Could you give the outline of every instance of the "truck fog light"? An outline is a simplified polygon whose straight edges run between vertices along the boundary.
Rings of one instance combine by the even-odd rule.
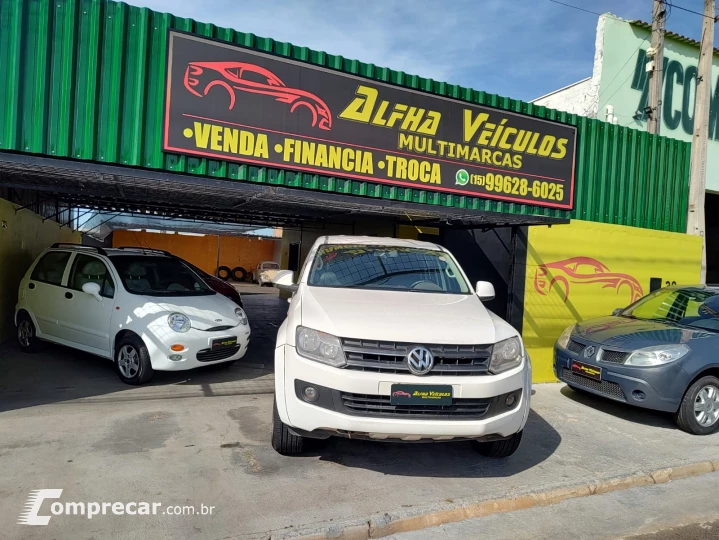
[[[176,354],[171,354],[173,355],[169,355],[169,359],[173,361],[179,361],[183,359],[182,355]]]
[[[316,388],[311,386],[308,386],[303,389],[303,396],[306,401],[310,402],[314,402],[318,400],[319,396],[319,392]]]
[[[507,396],[505,403],[508,408],[513,406],[514,405],[516,401],[516,396],[513,394],[511,394]]]

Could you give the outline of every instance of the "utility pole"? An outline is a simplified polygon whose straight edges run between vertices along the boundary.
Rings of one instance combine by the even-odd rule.
[[[647,51],[647,55],[651,57],[652,68],[649,72],[649,80],[648,105],[651,109],[648,120],[647,127],[649,133],[659,134],[661,126],[661,106],[662,102],[663,62],[664,39],[666,18],[666,8],[663,0],[654,0],[653,4],[652,21],[652,29],[651,48]]]
[[[710,109],[714,32],[715,15],[714,0],[705,0],[696,91],[694,122],[694,133],[692,138],[687,233],[702,237],[701,283],[705,283],[706,277],[705,201],[705,189],[708,135],[708,128]]]

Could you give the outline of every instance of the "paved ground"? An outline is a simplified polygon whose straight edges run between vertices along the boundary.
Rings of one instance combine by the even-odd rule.
[[[186,373],[158,374],[149,387],[131,388],[120,383],[108,362],[58,347],[48,347],[42,355],[24,355],[11,345],[0,348],[0,522],[2,538],[195,538],[216,539],[368,516],[398,509],[415,510],[462,499],[486,499],[529,490],[548,489],[719,457],[719,435],[698,439],[675,429],[670,418],[579,395],[559,385],[538,385],[521,450],[510,460],[499,462],[479,457],[468,443],[409,445],[340,440],[317,445],[302,457],[287,458],[276,455],[269,445],[272,392],[272,351],[276,327],[285,315],[287,302],[263,292],[244,296],[253,331],[252,346],[246,359],[229,369],[207,368]],[[63,488],[62,501],[148,501],[171,505],[215,506],[214,516],[97,516],[91,520],[77,516],[54,516],[47,527],[17,526],[15,522],[31,489]],[[52,501],[46,501],[41,509],[47,512]]]
[[[585,498],[567,500],[551,507],[537,507],[505,514],[495,514],[486,517],[389,537],[393,540],[462,540],[474,538],[485,538],[495,540],[526,540],[541,539],[566,540],[630,538],[634,540],[706,540],[719,538],[719,506],[716,495],[719,491],[719,472],[668,483],[638,488]]]

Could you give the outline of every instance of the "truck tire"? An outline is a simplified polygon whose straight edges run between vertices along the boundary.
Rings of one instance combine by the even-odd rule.
[[[271,443],[274,450],[283,455],[295,455],[303,452],[304,442],[304,438],[291,433],[287,425],[282,422],[278,413],[276,401],[273,406],[273,422]]]
[[[514,454],[519,447],[521,442],[523,432],[521,431],[505,439],[487,442],[475,442],[475,449],[481,454],[487,457],[500,459],[509,457]]]
[[[236,268],[232,269],[231,273],[233,280],[238,282],[242,282],[246,281],[247,275],[247,271],[242,267],[234,267]]]
[[[225,266],[221,266],[217,268],[216,276],[224,281],[226,281],[230,278],[231,274],[231,270],[229,267]]]

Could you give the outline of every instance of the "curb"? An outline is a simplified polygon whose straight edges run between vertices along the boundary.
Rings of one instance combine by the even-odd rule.
[[[364,519],[322,524],[302,529],[275,531],[261,536],[275,540],[366,540],[384,537],[400,533],[414,531],[492,514],[508,512],[540,506],[549,506],[568,499],[598,495],[639,487],[663,483],[719,471],[719,459],[660,469],[646,473],[640,472],[625,476],[579,485],[513,495],[503,498],[479,501],[475,500],[456,501],[452,503],[410,511],[394,511]]]

